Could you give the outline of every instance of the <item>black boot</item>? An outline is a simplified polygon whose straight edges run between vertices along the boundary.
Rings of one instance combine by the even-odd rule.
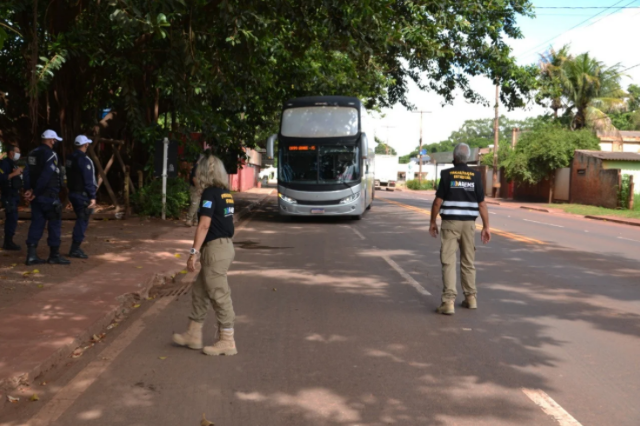
[[[5,250],[17,251],[21,250],[21,247],[13,242],[13,237],[10,237],[5,235],[3,247],[1,247]]]
[[[88,259],[88,256],[83,251],[80,247],[81,243],[79,243],[73,242],[69,253],[69,257],[83,259]]]
[[[50,264],[68,265],[72,262],[62,257],[59,252],[59,247],[50,247],[50,255],[48,260],[46,261]]]
[[[42,264],[46,263],[47,262],[43,259],[39,258],[37,254],[37,245],[27,245],[27,258],[25,264],[29,266],[33,265]]]

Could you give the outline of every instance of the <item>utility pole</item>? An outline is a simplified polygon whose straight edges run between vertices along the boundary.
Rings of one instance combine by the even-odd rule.
[[[427,113],[427,114],[432,112],[428,111],[425,111],[422,110],[418,111],[414,111],[415,114],[419,113],[420,115],[420,130],[419,151],[418,155],[419,163],[419,171],[418,178],[419,184],[421,187],[422,175],[422,157],[423,135],[423,114]]]
[[[394,128],[397,126],[384,125],[386,126],[380,126],[387,129],[385,149],[386,153],[386,155],[389,155],[389,130],[390,128]]]
[[[498,161],[499,139],[499,91],[500,87],[498,78],[496,78],[496,84],[495,89],[496,93],[495,106],[494,137],[494,143],[492,185],[493,189],[492,194],[494,198],[497,198],[500,186],[500,183],[498,179]]]

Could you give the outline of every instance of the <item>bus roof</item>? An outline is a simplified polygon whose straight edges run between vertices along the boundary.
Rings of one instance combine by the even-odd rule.
[[[291,99],[284,104],[284,109],[291,108],[317,106],[330,106],[353,107],[359,109],[361,108],[361,102],[357,97],[337,96],[315,96],[311,97],[306,97]]]

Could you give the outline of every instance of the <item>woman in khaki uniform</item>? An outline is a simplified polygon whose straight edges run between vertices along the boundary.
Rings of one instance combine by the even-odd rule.
[[[188,329],[184,334],[173,334],[173,340],[176,344],[194,349],[202,349],[206,355],[235,355],[237,351],[234,339],[234,325],[235,315],[231,298],[231,293],[227,280],[227,272],[235,256],[232,240],[234,233],[233,217],[234,213],[234,202],[228,187],[228,176],[221,159],[212,155],[207,155],[198,162],[196,177],[202,191],[199,207],[199,222],[187,266],[189,272],[194,272],[199,257],[201,269],[192,289],[192,307]],[[210,304],[213,308],[218,322],[219,338],[215,344],[203,348],[202,329]]]

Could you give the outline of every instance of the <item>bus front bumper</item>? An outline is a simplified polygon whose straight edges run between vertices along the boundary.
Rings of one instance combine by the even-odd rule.
[[[364,211],[364,203],[361,197],[350,203],[335,205],[313,205],[313,206],[295,203],[290,203],[280,198],[278,201],[280,214],[290,216],[336,216],[361,215]]]

